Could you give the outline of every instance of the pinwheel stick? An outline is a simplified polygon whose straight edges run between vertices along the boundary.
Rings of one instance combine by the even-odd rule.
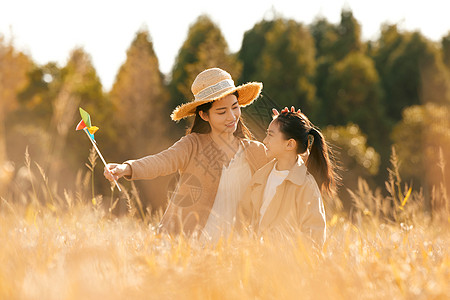
[[[86,128],[84,128],[84,130],[88,137],[98,154],[105,166],[105,168],[107,164],[101,153],[98,148],[95,142],[93,141],[88,132],[88,129]],[[115,179],[113,178],[115,184],[120,192],[122,192],[120,187]],[[108,172],[110,172],[109,168],[108,170],[107,168]],[[112,175],[111,172],[110,174]]]

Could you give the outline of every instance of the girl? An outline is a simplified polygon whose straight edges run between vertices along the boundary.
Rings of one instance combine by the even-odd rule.
[[[129,160],[121,164],[108,164],[105,168],[104,176],[110,180],[117,179],[123,176],[129,180],[148,179],[179,172],[180,178],[161,221],[160,228],[170,233],[178,233],[191,234],[200,230],[205,238],[217,240],[221,234],[226,234],[232,227],[236,215],[237,203],[246,189],[253,173],[267,162],[264,144],[251,140],[251,134],[242,121],[240,107],[249,105],[258,97],[262,88],[262,83],[252,82],[236,87],[229,73],[218,68],[212,68],[201,72],[194,81],[191,88],[194,100],[175,109],[170,117],[175,121],[193,115],[195,116],[192,126],[186,135],[167,150],[136,160]]]
[[[328,155],[329,150],[321,132],[311,124],[306,116],[300,112],[284,110],[275,116],[268,128],[264,143],[267,148],[267,155],[272,160],[255,173],[245,194],[239,208],[243,221],[251,224],[257,233],[278,233],[284,235],[288,233],[295,233],[298,228],[321,248],[326,238],[326,225],[325,214],[321,192],[331,193],[334,188],[335,175],[333,166]],[[306,164],[304,162],[300,154],[308,153],[310,137],[312,137],[312,142]]]

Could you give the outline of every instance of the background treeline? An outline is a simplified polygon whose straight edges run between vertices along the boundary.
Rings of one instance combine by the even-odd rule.
[[[41,66],[0,36],[0,196],[30,187],[30,181],[23,163],[26,146],[31,156],[42,168],[51,187],[60,190],[74,188],[83,181],[90,144],[85,135],[74,130],[79,119],[78,106],[82,107],[92,115],[94,125],[101,127],[96,138],[106,159],[112,162],[141,157],[165,149],[184,134],[186,120],[176,124],[169,119],[170,112],[178,105],[192,99],[190,85],[197,74],[205,68],[216,66],[227,69],[238,82],[263,81],[263,97],[243,112],[257,139],[262,140],[266,126],[270,120],[270,109],[293,105],[303,111],[325,134],[337,153],[343,179],[339,194],[347,209],[351,208],[351,200],[347,190],[357,188],[358,178],[362,177],[373,187],[384,187],[393,146],[400,162],[400,174],[415,190],[428,195],[435,193],[435,187],[442,183],[447,186],[450,177],[443,173],[445,161],[450,161],[450,33],[439,42],[430,41],[419,32],[404,32],[394,24],[382,26],[379,40],[364,42],[361,38],[361,26],[350,11],[343,10],[339,24],[332,24],[322,17],[308,25],[282,18],[261,21],[244,34],[240,52],[231,53],[220,29],[208,16],[200,16],[192,25],[175,61],[171,74],[165,75],[160,72],[150,34],[146,29],[138,31],[127,52],[127,59],[120,68],[110,91],[104,91],[89,54],[80,48],[73,49],[65,66],[59,66],[52,62]],[[174,175],[138,183],[138,190],[148,206],[157,207],[164,206],[167,194],[175,179]],[[95,168],[95,193],[108,195],[110,186],[102,177],[102,165]]]

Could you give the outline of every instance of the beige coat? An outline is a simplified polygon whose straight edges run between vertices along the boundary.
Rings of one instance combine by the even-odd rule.
[[[137,160],[130,160],[124,163],[131,165],[132,175],[127,179],[131,180],[144,179],[150,179],[174,173],[178,171],[180,175],[180,179],[175,190],[171,196],[168,206],[161,221],[161,227],[171,233],[178,233],[182,231],[187,234],[191,234],[195,230],[202,229],[207,221],[215,199],[221,175],[223,165],[227,165],[229,161],[226,155],[211,138],[209,134],[192,133],[183,137],[169,148],[157,154],[148,156]],[[240,139],[241,144],[248,162],[253,173],[268,161],[265,154],[265,147],[262,143],[245,139]]]
[[[276,192],[265,213],[261,221],[260,210],[263,203],[263,195],[267,180],[277,160],[273,160],[257,171],[254,175],[238,209],[241,222],[245,224],[250,224],[257,233],[264,234],[280,234],[284,236],[295,233],[298,229],[317,244],[317,246],[322,247],[326,237],[326,223],[324,207],[320,191],[313,176],[308,171],[303,161],[300,156],[295,166],[290,170],[288,175],[284,181],[277,187]]]

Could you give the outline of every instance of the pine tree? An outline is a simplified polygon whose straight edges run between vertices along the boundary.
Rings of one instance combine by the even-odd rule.
[[[442,38],[441,43],[443,57],[443,61],[446,66],[450,72],[450,31],[447,35]]]
[[[169,117],[170,113],[168,106],[168,93],[164,82],[164,78],[159,69],[159,63],[155,53],[149,32],[145,30],[139,30],[127,51],[127,57],[125,63],[121,66],[110,94],[111,99],[115,108],[114,116],[115,124],[114,129],[116,134],[114,152],[110,155],[120,161],[130,158],[137,158],[156,153],[168,147],[172,141],[168,136],[169,130],[173,124]],[[151,204],[153,208],[166,205],[168,178],[159,178],[150,181],[135,183],[142,193],[145,205]],[[119,204],[118,210],[127,210],[124,206]]]
[[[315,69],[315,55],[314,42],[309,32],[305,26],[292,20],[277,19],[265,36],[265,45],[257,62],[255,75],[252,77],[264,83],[264,91],[274,99],[281,107],[293,105],[303,109],[306,113],[310,113],[312,108],[315,97],[314,75]]]
[[[342,10],[340,23],[336,25],[329,23],[325,18],[320,18],[314,21],[309,27],[312,36],[313,36],[315,43],[317,59],[321,58],[326,60],[335,62],[340,60],[352,52],[364,52],[365,48],[361,40],[361,26],[356,19],[355,19],[351,10]]]
[[[367,136],[361,132],[359,126],[350,122],[344,126],[336,126],[328,125],[323,131],[326,140],[331,144],[340,166],[339,171],[343,173],[340,174],[342,179],[341,186],[346,188],[338,189],[339,198],[343,203],[348,210],[352,205],[352,198],[347,190],[354,190],[358,188],[358,178],[363,178],[374,187],[374,176],[378,173],[380,165],[380,156],[375,149],[367,144]]]
[[[63,185],[68,184],[72,184],[73,178],[69,176],[60,177],[60,174],[74,174],[73,170],[80,169],[80,162],[86,161],[89,152],[90,144],[85,137],[80,136],[80,133],[75,131],[75,127],[80,119],[79,107],[83,108],[91,114],[93,125],[97,125],[101,130],[96,136],[97,141],[101,144],[108,139],[108,134],[110,118],[110,105],[103,92],[101,83],[95,69],[92,64],[91,57],[81,48],[76,48],[71,51],[67,64],[61,70],[61,76],[55,83],[56,95],[52,102],[52,117],[50,121],[50,130],[52,138],[52,143],[50,153],[48,154],[49,178],[54,178],[58,177],[58,184]]]
[[[26,86],[18,95],[19,108],[13,117],[17,122],[24,121],[46,129],[49,127],[53,112],[52,101],[56,96],[58,87],[60,82],[61,70],[56,63],[50,62],[43,66],[35,65],[27,74],[28,82]]]
[[[319,18],[314,21],[309,27],[312,37],[314,38],[316,51],[316,58],[331,56],[335,57],[334,56],[333,47],[338,39],[338,34],[337,29],[335,25],[330,23],[324,18]]]
[[[110,93],[111,100],[114,104],[115,110],[115,128],[116,134],[120,139],[119,148],[116,148],[116,152],[129,156],[140,156],[156,150],[160,150],[164,143],[164,138],[170,120],[167,105],[168,99],[163,76],[159,70],[159,63],[155,53],[149,32],[145,30],[138,31],[135,37],[127,52],[127,59],[118,72],[115,82]]]
[[[336,41],[333,47],[333,53],[336,60],[341,60],[347,55],[352,52],[362,52],[364,49],[363,44],[361,41],[361,27],[357,20],[355,19],[351,10],[343,10],[341,13],[341,19],[340,24],[336,27],[337,37]]]
[[[424,187],[425,192],[430,192],[433,187],[439,188],[441,183],[448,187],[450,184],[450,177],[444,174],[445,167],[443,163],[450,161],[450,120],[448,116],[450,113],[450,108],[445,105],[439,105],[432,103],[410,106],[403,111],[401,120],[394,128],[392,135],[400,162],[401,160],[400,171],[405,181],[413,180],[416,186]],[[426,200],[432,197],[425,197]]]
[[[0,168],[7,159],[6,144],[6,119],[9,114],[18,108],[18,103],[17,94],[27,85],[27,74],[32,67],[32,63],[31,59],[21,52],[17,51],[11,43],[5,42],[2,36],[0,36]]]
[[[8,192],[8,186],[14,175],[14,165],[10,160],[7,150],[16,150],[14,149],[7,149],[7,132],[9,132],[12,126],[7,117],[18,108],[17,95],[20,91],[26,85],[27,79],[26,75],[32,67],[31,59],[24,54],[16,50],[13,46],[11,42],[6,43],[0,34],[0,195],[4,194],[4,192]]]
[[[328,118],[328,114],[331,113],[328,107],[328,103],[333,100],[328,97],[336,97],[328,91],[328,86],[333,79],[328,78],[335,69],[335,65],[341,61],[346,59],[347,56],[357,53],[364,53],[364,47],[361,41],[361,27],[350,10],[343,10],[341,13],[341,19],[340,23],[336,25],[329,23],[326,19],[320,18],[315,21],[309,28],[314,39],[317,50],[317,56],[316,54],[317,63],[315,80],[315,84],[317,91],[317,109],[316,118],[318,124],[324,126],[328,124],[339,124]],[[342,114],[339,118],[346,118]]]
[[[409,106],[416,105],[427,102],[440,103],[449,103],[449,90],[448,77],[442,60],[442,56],[437,49],[436,45],[429,41],[418,32],[409,33],[409,32],[402,33],[398,31],[397,26],[393,25],[383,27],[380,39],[373,52],[373,57],[376,63],[377,70],[381,76],[383,89],[385,90],[384,104],[388,118],[394,123],[400,121],[402,110]]]
[[[172,73],[172,78],[170,83],[171,101],[171,106],[173,110],[177,105],[189,101],[194,98],[191,91],[191,85],[197,75],[206,68],[217,67],[224,69],[236,80],[240,77],[241,67],[235,56],[229,53],[228,46],[219,28],[208,16],[202,15],[197,20],[189,29],[188,35],[179,52]]]
[[[239,82],[242,83],[261,80],[257,77],[260,75],[256,73],[258,67],[259,62],[260,64],[260,58],[267,43],[266,38],[267,33],[271,31],[276,21],[271,20],[269,21],[263,20],[258,23],[250,30],[245,33],[243,39],[241,48],[238,54],[238,58],[242,65],[242,73]]]
[[[379,151],[381,139],[387,134],[386,130],[387,126],[384,122],[381,100],[382,95],[379,77],[373,62],[370,58],[361,53],[353,53],[346,56],[346,58],[334,64],[330,71],[325,87],[324,97],[322,101],[322,108],[321,113],[328,120],[329,124],[340,125],[345,125],[349,122],[356,123],[369,138],[369,144],[375,146]]]

